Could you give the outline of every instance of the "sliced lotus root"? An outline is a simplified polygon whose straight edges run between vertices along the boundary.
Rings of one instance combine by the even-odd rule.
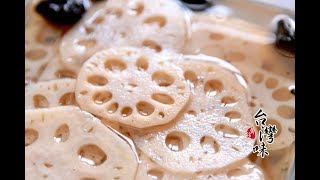
[[[81,111],[78,107],[57,107],[42,109],[30,110],[26,110],[25,119],[25,173],[26,179],[37,179],[41,178],[56,179],[133,179],[135,175],[137,167],[137,160],[131,146],[124,140],[110,129],[101,124],[100,121],[88,113]]]
[[[55,27],[47,23],[41,16],[36,13],[35,7],[40,0],[30,0],[26,6],[25,29],[25,78],[26,84],[32,82],[36,82],[43,72],[50,61],[55,58],[56,53],[57,55],[58,45],[59,41],[62,34],[62,30]]]
[[[76,99],[82,109],[101,117],[117,122],[140,128],[153,126],[167,123],[175,118],[188,101],[190,95],[190,91],[184,78],[182,70],[178,67],[166,60],[167,56],[161,56],[147,49],[143,50],[132,48],[115,48],[101,51],[92,56],[83,66],[78,76],[76,88]]]
[[[252,152],[253,145],[255,140],[247,137],[246,132],[251,127],[255,127],[251,109],[248,105],[248,94],[245,87],[238,80],[239,76],[232,72],[212,62],[203,62],[199,61],[205,56],[185,56],[183,61],[177,62],[184,71],[184,76],[189,82],[191,90],[191,101],[187,106],[182,114],[178,117],[176,122],[144,132],[132,131],[131,135],[137,146],[154,161],[164,168],[177,172],[195,172],[212,170],[218,172],[228,166],[233,165],[238,163]],[[218,63],[223,61],[212,57],[211,59]],[[229,64],[224,61],[224,65]]]
[[[112,47],[127,46],[148,47],[158,52],[166,49],[180,52],[184,47],[188,36],[186,14],[177,3],[173,1],[161,0],[155,0],[151,1],[147,0],[109,0],[99,8],[89,9],[80,22],[67,33],[63,38],[60,48],[63,58],[63,62],[67,68],[78,72],[82,64],[86,60],[97,51]]]
[[[268,122],[277,126],[279,130],[273,144],[267,144],[269,150],[281,149],[287,147],[293,143],[295,138],[295,100],[294,95],[290,94],[290,87],[295,84],[294,79],[295,73],[294,69],[295,64],[293,59],[282,55],[275,49],[272,43],[275,39],[264,32],[257,27],[252,27],[251,24],[246,24],[243,22],[230,19],[223,21],[214,18],[214,16],[202,16],[197,16],[193,17],[192,34],[190,43],[189,52],[198,52],[213,56],[219,57],[227,60],[241,71],[246,79],[253,97],[249,104],[254,108],[254,114],[260,107],[268,114]],[[234,26],[239,27],[234,29]]]
[[[257,68],[261,68],[268,71],[293,80],[294,78],[294,61],[292,58],[284,56],[278,52],[273,43],[276,41],[275,36],[270,32],[256,25],[236,19],[229,18],[226,20],[220,19],[214,16],[202,15],[197,15],[192,18],[192,27],[191,29],[192,33],[191,38],[186,51],[188,53],[200,53],[224,59],[237,67],[238,64],[248,65],[253,65]]]
[[[254,112],[258,112],[260,107],[267,115],[267,124],[276,125],[278,131],[275,135],[274,142],[271,144],[267,144],[268,150],[277,150],[282,149],[289,146],[293,144],[295,140],[295,96],[290,92],[290,88],[294,83],[294,81],[276,74],[268,72],[262,69],[258,69],[254,67],[250,66],[240,66],[239,64],[239,68],[247,77],[247,81],[252,93],[252,99],[250,103],[254,110]]]
[[[29,84],[25,89],[25,109],[44,108],[68,105],[76,105],[75,96],[75,92],[76,80],[72,79],[66,79],[61,79],[41,82]]]
[[[250,179],[259,180],[268,179],[266,176],[264,171],[257,165],[251,162],[246,158],[242,163],[235,167],[229,168],[224,170],[224,172],[218,173],[207,171],[209,172],[187,173],[179,173],[173,172],[160,166],[147,156],[143,153],[139,153],[140,155],[139,157],[141,161],[138,168],[136,179],[151,180],[156,179],[169,180],[173,179],[178,180],[195,180],[193,179],[202,180],[218,180],[225,179],[223,180],[240,179]]]

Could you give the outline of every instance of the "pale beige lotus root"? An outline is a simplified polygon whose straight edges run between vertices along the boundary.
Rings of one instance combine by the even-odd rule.
[[[187,24],[188,20],[186,15],[177,2],[173,1],[163,0],[107,0],[98,5],[101,8],[90,9],[78,23],[64,35],[60,47],[60,51],[62,55],[65,67],[74,71],[78,72],[82,64],[86,60],[97,51],[112,47],[130,46],[141,47],[147,47],[159,52],[163,50],[167,50],[181,52],[185,45],[188,38]]]
[[[139,156],[141,162],[138,168],[137,174],[135,180],[152,180],[156,179],[167,180],[221,180],[262,180],[267,179],[264,171],[257,165],[253,163],[248,159],[244,159],[242,163],[234,167],[225,169],[223,172],[219,173],[212,172],[186,173],[179,173],[173,172],[160,166],[153,161],[148,156],[141,152],[140,151]]]
[[[76,80],[74,79],[70,79],[66,78],[64,79],[60,79],[48,81],[39,82],[30,84],[25,87],[25,109],[44,108],[59,106],[70,105],[76,105],[75,96],[75,90]]]
[[[35,7],[40,0],[30,0],[26,5],[25,28],[25,83],[27,84],[31,82],[36,82],[45,70],[47,66],[55,57],[58,52],[58,45],[62,34],[62,30],[50,24],[44,19],[35,11]]]
[[[247,137],[246,132],[248,128],[255,127],[251,109],[248,104],[248,93],[245,87],[244,81],[239,74],[235,73],[224,68],[222,66],[233,70],[232,66],[224,61],[211,57],[206,57],[200,56],[184,56],[184,61],[177,62],[184,71],[184,75],[189,83],[191,90],[191,101],[187,106],[182,114],[178,117],[176,122],[144,132],[132,131],[132,136],[136,146],[140,149],[155,162],[164,168],[177,172],[197,172],[206,171],[221,172],[225,167],[237,164],[251,153],[255,140]],[[206,60],[206,58],[214,62],[202,62],[199,60]]]
[[[274,137],[274,142],[271,144],[267,144],[268,150],[279,150],[291,146],[295,141],[295,97],[290,91],[290,87],[294,84],[294,80],[289,79],[272,73],[268,73],[267,71],[262,69],[258,69],[252,70],[254,68],[251,66],[243,66],[245,65],[239,67],[243,73],[247,75],[247,81],[252,93],[252,99],[250,104],[253,108],[254,112],[258,112],[260,107],[267,115],[267,120],[266,124],[276,125],[278,131]]]
[[[46,179],[68,179],[73,180],[96,179],[102,180],[117,179],[134,179],[137,167],[137,162],[136,157],[129,144],[101,123],[99,119],[95,118],[90,114],[75,107],[67,106],[69,107],[59,107],[31,110],[26,110],[25,115],[25,176],[27,180]]]
[[[184,78],[182,70],[174,64],[169,62],[170,56],[163,56],[147,49],[125,48],[114,48],[101,51],[92,56],[83,66],[78,76],[76,88],[76,99],[81,108],[91,113],[113,121],[122,123],[131,126],[141,128],[153,126],[167,123],[175,118],[189,100],[190,91]]]
[[[291,57],[285,56],[278,51],[274,46],[275,37],[270,35],[270,33],[264,29],[260,29],[238,19],[228,19],[228,21],[224,21],[214,16],[200,16],[192,17],[192,33],[188,53],[197,52],[227,60],[242,72],[247,82],[252,95],[250,103],[255,113],[261,108],[267,115],[268,120],[267,124],[276,125],[278,130],[274,140],[273,144],[267,144],[268,150],[279,150],[291,146],[295,140],[295,96],[290,92],[295,83],[295,60]]]

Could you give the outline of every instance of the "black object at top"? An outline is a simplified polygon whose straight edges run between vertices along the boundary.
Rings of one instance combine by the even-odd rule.
[[[183,2],[191,4],[204,4],[208,2],[205,0],[182,0]]]
[[[49,21],[55,23],[55,24],[66,25],[70,25],[75,23],[79,20],[80,20],[83,15],[86,11],[83,1],[84,0],[46,0],[39,2],[36,7],[36,11],[43,17]]]
[[[188,8],[194,11],[202,11],[212,6],[213,5],[212,3],[207,1],[208,0],[181,0]]]
[[[279,20],[277,24],[277,29],[275,33],[276,35],[276,47],[289,52],[293,54],[295,54],[295,29],[294,24],[293,26],[291,22],[290,24],[290,20],[284,18],[284,19]]]

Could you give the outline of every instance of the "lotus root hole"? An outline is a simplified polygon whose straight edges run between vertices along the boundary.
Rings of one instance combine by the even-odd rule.
[[[48,168],[51,168],[53,165],[49,163],[45,162],[43,165]]]
[[[77,44],[81,46],[83,46],[87,48],[91,48],[95,46],[97,43],[95,39],[83,39],[77,42]]]
[[[114,167],[115,170],[120,170],[124,168],[120,166],[119,166]],[[141,153],[142,152],[138,152],[138,156],[140,157]]]
[[[123,38],[125,38],[127,35],[127,33],[123,31],[124,32],[120,32],[120,36]]]
[[[148,61],[145,57],[139,57],[136,62],[136,67],[137,65],[138,70],[142,70],[146,71],[148,68],[148,64],[149,66]]]
[[[155,108],[153,105],[147,102],[143,101],[140,102],[139,101],[136,105],[137,111],[138,112],[142,115],[144,116],[148,116],[152,114],[154,112]]]
[[[77,77],[76,73],[73,72],[73,71],[65,69],[60,69],[62,70],[59,70],[55,72],[55,76],[58,78],[75,78]]]
[[[223,89],[223,85],[221,81],[219,80],[208,80],[205,84],[204,88],[204,92],[205,92],[207,96],[213,96],[217,94],[217,92],[221,92]]]
[[[164,174],[164,173],[163,171],[159,169],[154,168],[147,171],[147,173],[148,177],[155,180],[161,180],[163,178]]]
[[[105,68],[111,71],[113,71],[117,70],[122,71],[126,69],[127,67],[126,63],[121,60],[116,58],[111,58],[113,59],[107,59],[105,63]]]
[[[287,101],[293,98],[294,97],[292,93],[290,92],[288,88],[284,87],[282,87],[278,89],[274,91],[273,90],[272,96],[274,100],[279,101]]]
[[[96,178],[88,177],[84,177],[79,180],[98,180]]]
[[[164,118],[165,116],[163,112],[159,112],[158,116],[159,114],[159,117]]]
[[[107,84],[108,82],[108,81],[104,76],[98,75],[91,75],[93,76],[89,76],[87,80],[89,83],[95,86],[103,86]]]
[[[66,93],[60,97],[59,102],[60,105],[75,105],[75,96],[74,92],[68,92],[70,93]]]
[[[70,133],[69,126],[67,124],[63,124],[61,125],[57,128],[55,132],[54,137],[55,142],[59,143],[67,141],[68,137],[69,138]]]
[[[105,103],[109,101],[112,97],[112,93],[108,91],[99,91],[101,92],[96,92],[93,96],[93,100],[96,104],[100,105]]]
[[[262,73],[258,72],[257,72],[253,75],[252,80],[256,83],[261,83],[263,81],[264,77],[264,75]]]
[[[276,87],[279,83],[277,79],[273,78],[268,78],[265,83],[265,85],[268,89],[272,89],[276,88]]]
[[[131,115],[132,113],[132,108],[128,107],[124,107],[121,111],[121,115],[124,117],[127,117]]]
[[[33,103],[35,108],[45,108],[49,107],[49,103],[46,97],[42,95],[38,94],[36,95],[34,95],[33,98]]]
[[[221,104],[222,102],[223,106],[229,106],[227,105],[231,106],[229,105],[235,105],[237,102],[235,98],[231,96],[224,96],[221,100]]]
[[[202,138],[201,136],[200,142],[201,146],[205,153],[215,153],[219,152],[220,148],[220,146],[215,139],[210,136],[203,136]]]
[[[162,51],[162,47],[157,43],[155,41],[146,39],[146,40],[143,41],[142,44],[144,46],[152,49],[156,51],[156,52],[160,52]]]
[[[295,108],[292,107],[287,105],[280,105],[279,107],[278,105],[277,111],[278,115],[283,118],[287,119],[291,119],[295,118]]]
[[[41,31],[37,33],[36,38],[35,38],[38,43],[46,45],[52,45],[56,42],[59,37],[58,36],[60,35],[56,34],[51,34],[52,32],[47,33],[47,29],[41,29]]]
[[[209,36],[210,39],[220,41],[218,40],[223,40],[224,39],[224,35],[220,33],[215,32],[211,32]]]
[[[160,29],[161,28],[166,25],[166,17],[165,17],[162,15],[155,15],[151,16],[145,19],[144,22],[144,23],[149,24],[155,23],[159,25]]]
[[[173,77],[167,73],[163,71],[157,71],[152,74],[152,80],[158,84],[160,86],[165,86],[165,87],[169,86],[173,84],[175,80],[174,77]]]
[[[228,125],[222,124],[218,124],[215,126],[215,130],[220,134],[224,136],[222,137],[229,138],[238,138],[240,136],[240,132],[236,129]]]
[[[123,14],[123,13],[122,9],[118,8],[114,8],[112,9],[107,9],[106,12],[107,14],[114,15],[118,18],[120,18]]]
[[[165,140],[165,142],[168,148],[172,151],[181,151],[187,148],[187,147],[190,143],[190,138],[186,133],[182,132],[173,132],[169,134],[168,134]]]
[[[25,146],[28,146],[32,144],[38,139],[39,135],[38,131],[35,131],[37,130],[31,128],[27,128],[26,130],[25,128]]]
[[[108,113],[115,113],[118,109],[119,106],[118,103],[111,103],[113,104],[109,105],[107,109]]]
[[[233,169],[227,172],[227,176],[230,178],[242,177],[241,176],[251,173],[249,172],[251,171],[247,172],[249,171],[243,168],[236,168],[234,169]]]
[[[195,72],[188,70],[184,72],[184,77],[188,82],[193,84],[195,86],[197,85],[198,79],[198,78]]]
[[[40,76],[44,71],[48,64],[49,63],[45,63],[43,64],[38,68],[37,72],[37,76]]]
[[[130,9],[134,11],[135,11],[135,15],[140,15],[144,10],[144,4],[142,2],[138,2],[134,5],[136,6]]]
[[[187,113],[187,115],[195,117],[197,115],[196,111],[192,110],[189,110]]]
[[[88,165],[93,166],[98,166],[105,162],[107,160],[107,156],[105,152],[100,148],[96,145],[92,144],[87,144],[82,146],[81,146],[78,151],[78,156],[79,160]]]
[[[135,83],[129,83],[128,85],[133,88],[139,86]]]
[[[25,53],[25,57],[29,60],[40,60],[46,57],[47,53],[45,50],[38,48],[39,49],[34,49],[26,51]]]
[[[85,32],[88,34],[92,33],[94,30],[94,28],[88,25],[85,25],[84,28]]]
[[[81,95],[85,95],[88,94],[88,91],[85,90],[80,92]]]
[[[247,104],[251,107],[256,107],[256,102],[253,100],[252,100]]]
[[[235,62],[244,61],[246,57],[244,53],[240,52],[237,52],[233,51],[228,53],[227,52],[226,59],[227,59],[233,62]]]
[[[261,67],[263,67],[261,68],[267,71],[273,71],[275,67],[275,65],[270,61],[266,60],[262,63]]]
[[[97,16],[92,22],[92,24],[100,24],[104,21],[104,17],[100,15],[101,16]]]
[[[155,93],[151,95],[152,99],[163,104],[172,104],[174,103],[174,99],[170,96],[162,93]]]
[[[237,111],[230,111],[226,113],[225,112],[225,117],[229,118],[231,122],[235,122],[240,120],[241,116],[241,113]]]

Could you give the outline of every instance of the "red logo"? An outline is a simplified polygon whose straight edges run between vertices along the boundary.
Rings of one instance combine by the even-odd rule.
[[[255,139],[255,132],[253,128],[254,127],[252,127],[248,129],[247,132],[247,136],[248,138]]]

